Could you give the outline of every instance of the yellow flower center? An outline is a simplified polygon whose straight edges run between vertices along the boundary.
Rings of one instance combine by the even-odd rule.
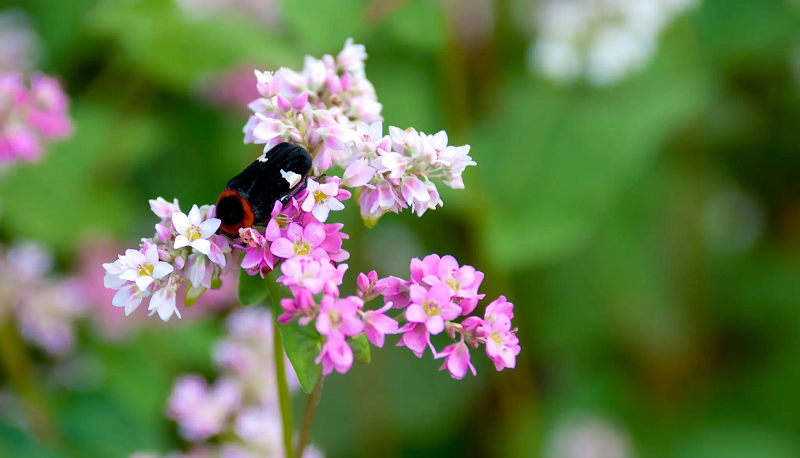
[[[314,197],[316,205],[317,204],[321,204],[325,202],[328,196],[321,191],[318,190],[314,192]]]
[[[297,241],[299,242],[295,242],[295,247],[294,251],[295,255],[307,255],[311,253],[311,248],[310,244],[304,241]]]
[[[193,241],[198,239],[202,236],[198,228],[194,226],[190,226],[187,230],[186,236],[189,241]]]
[[[461,288],[461,285],[459,281],[452,277],[450,277],[445,280],[445,282],[454,292],[458,292]]]
[[[140,276],[152,276],[153,272],[153,265],[149,264],[143,264],[140,268],[138,272]]]
[[[340,312],[336,309],[331,309],[328,313],[331,323],[334,328],[337,328],[341,326],[342,322],[341,316]]]
[[[276,218],[274,218],[278,225],[281,230],[285,230],[288,229],[288,226],[291,221],[291,220],[286,214],[280,213],[279,214],[274,217]]]
[[[428,317],[435,316],[440,315],[440,309],[437,303],[430,301],[425,301],[422,306],[424,311]]]

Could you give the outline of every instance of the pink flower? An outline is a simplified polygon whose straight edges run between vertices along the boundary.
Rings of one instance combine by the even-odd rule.
[[[431,345],[430,342],[430,334],[425,325],[417,323],[407,323],[396,332],[403,334],[397,346],[406,346],[418,357],[422,357],[426,348]]]
[[[444,329],[446,320],[450,320],[454,319],[460,315],[461,311],[459,307],[452,303],[452,293],[447,285],[440,283],[427,290],[423,287],[418,285],[412,285],[410,288],[410,297],[412,302],[406,309],[406,318],[409,323],[415,323],[424,324],[430,333],[434,335],[441,333]]]
[[[500,296],[486,307],[484,319],[490,322],[494,322],[499,315],[504,315],[510,320],[514,318],[513,308],[513,304],[507,301],[505,296]]]
[[[328,296],[326,296],[321,299],[319,314],[316,321],[316,328],[319,333],[329,337],[334,334],[338,334],[347,337],[352,337],[362,332],[364,328],[364,323],[358,318],[358,313],[363,306],[363,301],[359,298],[355,296],[350,296],[342,299],[338,299]]]
[[[392,303],[394,308],[406,308],[410,302],[409,289],[413,282],[404,280],[394,276],[390,276],[379,280],[376,283],[376,288],[380,288],[382,294],[386,303]]]
[[[372,179],[376,172],[375,168],[371,167],[368,160],[364,158],[361,158],[350,164],[344,171],[342,185],[351,188],[361,187],[367,185]]]
[[[468,346],[462,341],[447,346],[441,353],[434,356],[438,359],[444,357],[445,361],[439,370],[447,369],[453,378],[459,380],[464,378],[468,369],[470,369],[473,375],[477,375],[476,370],[470,361],[470,355]]]
[[[284,261],[281,265],[282,276],[277,280],[286,286],[296,286],[307,289],[313,294],[317,294],[321,292],[327,283],[341,284],[341,275],[343,274],[326,259],[318,259],[308,256],[295,256]]]
[[[487,355],[494,363],[497,370],[501,371],[505,368],[515,368],[516,356],[520,351],[519,341],[515,334],[511,329],[511,321],[505,314],[497,314],[493,322],[483,321],[482,329],[486,342],[486,351]]]
[[[374,345],[378,347],[383,347],[385,339],[385,334],[393,334],[397,332],[398,328],[398,324],[395,320],[384,315],[384,313],[392,307],[391,302],[380,309],[376,310],[371,310],[364,312],[363,316],[364,326],[364,331],[369,341]]]
[[[325,241],[326,235],[323,224],[317,222],[307,225],[304,229],[300,224],[294,223],[290,223],[285,237],[282,237],[272,242],[270,249],[273,255],[283,258],[291,258],[297,256],[305,256],[309,255],[320,259],[328,257],[327,252],[319,246]]]
[[[292,291],[294,298],[282,298],[280,304],[284,312],[277,320],[281,323],[290,323],[294,318],[299,318],[299,323],[302,327],[306,325],[314,318],[316,304],[312,293],[308,289],[302,288],[294,288]]]
[[[73,134],[73,125],[67,113],[68,107],[68,99],[57,80],[37,73],[33,75],[30,88],[26,87],[21,74],[14,73],[0,74],[0,104],[3,114],[3,122],[0,128],[0,163],[14,160],[33,161],[38,160],[44,148],[50,141],[63,139]]]
[[[134,283],[120,288],[112,299],[112,305],[115,307],[124,307],[125,315],[127,316],[137,309],[144,297],[149,297],[151,293],[148,291],[141,291]]]
[[[325,224],[324,227],[326,237],[320,246],[322,248],[326,251],[331,261],[338,262],[343,262],[349,258],[349,252],[342,249],[342,241],[349,238],[350,235],[340,232],[344,225],[340,223],[334,223],[332,224]]]
[[[181,212],[178,201],[178,199],[174,199],[172,203],[171,203],[160,197],[156,198],[158,199],[150,200],[149,201],[152,212],[161,219],[162,223],[171,218],[172,214],[177,212]]]
[[[240,238],[245,245],[243,246],[236,245],[236,247],[245,251],[245,254],[241,262],[241,267],[251,274],[259,273],[263,279],[265,273],[273,269],[274,262],[270,247],[264,235],[252,228],[241,228],[239,231]]]
[[[317,364],[322,364],[322,371],[323,375],[327,375],[335,370],[340,373],[345,373],[351,368],[354,358],[352,350],[346,341],[343,335],[339,333],[332,333],[327,339],[321,350],[320,354],[315,360]]]
[[[336,198],[339,192],[338,185],[335,181],[330,181],[322,184],[312,179],[308,179],[307,186],[308,195],[303,203],[301,208],[306,212],[311,212],[318,221],[323,222],[327,220],[330,211],[338,211],[344,209],[344,205]]]
[[[229,418],[239,406],[241,401],[241,394],[235,382],[231,380],[223,380],[218,382],[212,387],[208,387],[204,380],[196,376],[187,376],[177,380],[170,396],[168,414],[179,423],[181,436],[192,441],[202,440],[224,431]]]
[[[208,239],[215,234],[221,223],[220,219],[212,218],[203,221],[198,207],[194,204],[188,216],[181,212],[173,212],[172,219],[173,226],[179,235],[175,239],[174,249],[178,249],[189,246],[203,254],[209,255],[211,248],[211,243]]]
[[[445,256],[441,258],[434,254],[425,257],[421,262],[417,257],[411,261],[411,267],[412,279],[422,284],[433,285],[442,282],[448,285],[462,310],[462,315],[467,315],[473,311],[479,300],[483,298],[484,294],[478,294],[479,287],[484,277],[484,273],[477,271],[471,266],[459,266],[457,261],[451,256]]]

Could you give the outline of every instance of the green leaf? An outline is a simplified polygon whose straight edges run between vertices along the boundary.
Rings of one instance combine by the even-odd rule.
[[[171,1],[163,0],[143,0],[135,2],[109,1],[101,4],[89,17],[89,29],[100,35],[111,37],[118,42],[124,58],[152,77],[182,91],[192,90],[191,84],[203,73],[228,70],[237,65],[257,65],[265,68],[283,65],[296,61],[296,54],[287,42],[266,28],[248,18],[234,15],[219,14],[205,20],[192,20]]]
[[[301,326],[296,321],[286,324],[278,324],[286,354],[292,364],[301,386],[304,392],[311,393],[321,377],[322,367],[314,361],[321,351],[323,338],[312,325]],[[280,275],[280,271],[272,271],[266,278],[266,282],[269,287],[273,313],[277,316],[281,315],[280,299],[293,297],[289,289],[277,283],[277,279]]]
[[[340,51],[347,37],[357,37],[365,30],[365,8],[366,0],[284,0],[282,9],[286,19],[293,32],[307,43],[312,46],[315,55],[321,52],[329,53],[334,55]]]
[[[265,302],[269,296],[269,289],[267,285],[268,280],[263,279],[258,275],[251,276],[244,273],[239,275],[238,292],[238,298],[241,304],[247,306],[253,305]]]
[[[649,166],[666,140],[700,113],[710,94],[708,80],[690,39],[680,34],[675,40],[663,43],[659,55],[646,71],[613,88],[560,87],[519,77],[498,99],[504,104],[479,132],[471,150],[479,166],[465,174],[468,192],[481,223],[486,228],[483,232],[486,249],[498,266],[507,269],[521,269],[556,261],[572,254],[590,240],[600,219],[626,186]],[[473,186],[470,174],[480,174],[483,178],[483,191]]]
[[[184,304],[187,308],[192,306],[202,295],[208,288],[202,287],[196,288],[190,285],[186,290],[184,300]]]
[[[347,340],[347,341],[353,352],[355,361],[362,364],[369,364],[371,360],[370,344],[364,333],[362,333]]]

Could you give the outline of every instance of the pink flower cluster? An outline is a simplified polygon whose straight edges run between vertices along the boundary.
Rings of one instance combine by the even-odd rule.
[[[326,260],[327,272],[333,269],[331,262],[340,262],[349,258],[349,253],[342,249],[342,241],[349,237],[340,231],[344,226],[339,223],[325,224],[331,210],[342,210],[344,206],[341,201],[350,198],[350,192],[339,188],[340,180],[336,177],[329,177],[324,184],[309,178],[306,188],[288,201],[285,205],[278,201],[273,208],[270,219],[263,233],[253,228],[242,228],[239,233],[241,243],[233,246],[245,252],[241,265],[251,276],[259,272],[262,277],[274,268],[281,260],[294,258],[298,256],[308,256],[319,261]],[[294,260],[289,264],[297,268],[306,268]],[[301,274],[295,281],[304,282]],[[316,265],[308,268],[325,269]]]
[[[345,374],[351,367],[355,358],[347,340],[363,333],[372,344],[381,348],[384,344],[386,334],[402,334],[398,346],[406,346],[420,358],[429,347],[436,358],[446,358],[442,369],[447,368],[454,379],[462,379],[470,369],[475,374],[475,369],[470,360],[470,349],[485,345],[486,354],[493,362],[498,371],[515,366],[520,347],[516,332],[512,327],[513,305],[501,296],[487,306],[483,317],[471,315],[482,297],[478,290],[484,275],[470,266],[459,266],[454,257],[431,255],[421,260],[415,259],[411,263],[411,280],[405,280],[395,277],[379,279],[376,272],[358,274],[357,295],[341,298],[339,292],[344,264],[319,268],[323,264],[311,256],[297,256],[286,261],[281,267],[283,275],[277,280],[290,287],[294,298],[283,298],[280,305],[284,311],[278,321],[285,323],[296,319],[304,326],[312,323],[324,340],[317,362],[322,363],[324,376],[334,371]],[[456,341],[439,352],[431,344],[431,336],[444,333]],[[364,305],[380,296],[384,297],[384,306],[377,310],[365,310]],[[402,309],[397,318],[406,322],[401,328],[397,320],[385,315],[391,309]]]
[[[364,61],[367,56],[363,45],[355,45],[350,38],[336,58],[327,54],[320,60],[307,56],[304,69],[299,73],[283,67],[274,73],[256,71],[258,92],[263,96],[248,105],[254,113],[244,127],[245,143],[264,144],[265,152],[280,142],[291,142],[305,147],[313,157],[314,173],[321,174],[334,165],[345,169],[342,185],[355,190],[363,219],[371,227],[384,214],[410,208],[420,217],[425,211],[443,205],[436,186],[430,179],[437,178],[455,189],[464,188],[462,174],[467,166],[476,165],[469,155],[470,146],[450,147],[445,131],[429,136],[410,128],[389,127],[389,135],[384,135],[381,114],[382,105],[378,103],[373,86],[365,76]]]
[[[410,263],[411,279],[405,280],[394,277],[369,281],[367,289],[359,284],[359,290],[371,295],[379,294],[383,296],[387,306],[403,310],[402,315],[406,322],[397,332],[403,334],[397,346],[406,346],[420,358],[429,347],[436,358],[446,358],[442,369],[447,368],[453,378],[462,379],[470,369],[475,375],[475,369],[470,360],[469,348],[478,348],[481,344],[485,345],[486,354],[493,362],[498,371],[515,367],[516,357],[520,350],[516,329],[512,328],[513,306],[503,295],[487,306],[483,317],[472,315],[480,299],[485,296],[477,292],[485,275],[470,266],[460,266],[452,256],[429,255],[422,260],[415,258]],[[438,352],[433,346],[429,338],[442,333],[457,341]],[[372,279],[378,277],[371,272]],[[455,321],[463,317],[461,322]]]
[[[104,283],[107,288],[118,290],[112,302],[115,307],[124,307],[127,316],[137,309],[143,299],[148,298],[150,315],[157,313],[163,321],[168,321],[174,313],[180,318],[178,304],[183,301],[188,307],[208,289],[219,289],[222,283],[220,277],[232,267],[230,246],[225,238],[215,234],[221,222],[214,217],[215,206],[192,207],[188,215],[181,212],[177,199],[171,203],[159,198],[150,201],[151,209],[161,220],[155,227],[156,233],[153,238],[143,239],[139,249],[128,249],[116,262],[103,264],[106,271]]]
[[[80,290],[76,282],[70,279],[51,278],[49,274],[53,263],[52,255],[41,246],[29,242],[12,246],[7,248],[0,246],[0,289],[3,293],[0,303],[0,323],[7,319],[16,318],[17,324],[24,340],[35,345],[56,356],[69,355],[75,344],[75,322],[86,314]]]
[[[57,80],[40,74],[35,74],[32,78],[30,86],[26,85],[22,75],[18,73],[0,74],[0,163],[19,161],[31,162],[39,159],[46,145],[50,142],[67,138],[73,134],[73,126],[68,114],[69,101]]]
[[[168,404],[167,415],[176,421],[180,435],[193,444],[189,453],[170,454],[169,457],[208,457],[253,458],[267,456],[282,456],[282,429],[279,411],[274,368],[271,364],[273,350],[272,315],[264,309],[250,308],[237,310],[227,318],[227,334],[213,346],[213,359],[218,369],[217,380],[210,385],[199,375],[186,375],[176,379]],[[294,388],[299,385],[287,359],[290,387]],[[323,456],[312,447],[304,455],[309,458]],[[156,456],[149,454],[138,454],[137,456]]]

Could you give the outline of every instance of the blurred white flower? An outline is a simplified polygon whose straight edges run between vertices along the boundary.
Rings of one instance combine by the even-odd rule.
[[[612,85],[645,66],[656,52],[658,36],[675,16],[698,4],[700,0],[545,0],[537,4],[536,24],[537,38],[529,47],[528,64],[531,69],[559,82],[565,83],[574,81],[583,76],[592,84],[600,86]]]
[[[26,72],[34,68],[40,55],[41,49],[39,38],[33,29],[27,16],[24,12],[17,10],[8,10],[0,13],[0,73],[9,72]]]
[[[585,416],[571,417],[557,424],[547,443],[546,458],[633,458],[632,448],[627,433],[618,425],[606,417],[593,415],[585,415]]]

